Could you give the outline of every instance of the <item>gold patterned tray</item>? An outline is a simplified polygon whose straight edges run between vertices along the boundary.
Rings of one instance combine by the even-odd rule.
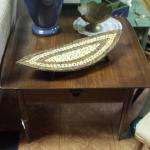
[[[54,49],[50,49],[36,53],[30,55],[23,58],[18,61],[17,62],[17,63],[34,68],[40,70],[46,71],[63,72],[75,71],[83,69],[95,64],[104,58],[114,47],[120,38],[121,32],[123,31],[119,30],[116,30],[109,32],[90,37],[86,37],[60,47]]]

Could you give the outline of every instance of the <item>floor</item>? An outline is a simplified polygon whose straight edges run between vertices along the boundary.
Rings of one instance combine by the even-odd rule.
[[[0,132],[0,150],[18,150],[18,146],[19,136],[19,132]]]
[[[125,139],[120,141],[117,140],[117,131],[120,114],[122,105],[120,104],[73,104],[75,105],[67,104],[62,105],[46,105],[30,106],[30,116],[31,120],[32,141],[31,143],[27,143],[23,134],[20,139],[19,150],[135,150],[138,143],[134,138]],[[147,89],[144,94],[140,97],[136,104],[132,108],[129,117],[132,120],[139,112],[144,103],[143,97],[145,98],[148,91]],[[145,146],[143,149],[144,150],[148,149]]]

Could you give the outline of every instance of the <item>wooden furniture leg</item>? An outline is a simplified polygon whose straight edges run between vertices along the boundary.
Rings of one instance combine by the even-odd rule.
[[[4,91],[0,89],[0,105],[2,103],[3,95]]]
[[[148,36],[149,29],[150,28],[146,27],[144,28],[143,29],[143,37],[141,41],[141,44],[144,50],[146,49],[146,47]]]
[[[127,122],[128,112],[130,107],[132,103],[133,93],[134,93],[134,89],[128,89],[126,92],[125,97],[124,95],[123,106],[121,116],[120,121],[118,133],[118,140],[121,140],[124,136],[123,137],[124,132],[122,131],[127,131],[127,127],[128,129],[130,124],[128,120]],[[127,136],[127,133],[126,134]]]
[[[135,103],[139,96],[143,93],[144,89],[145,88],[138,88],[133,98],[132,103],[133,105]]]
[[[19,105],[20,113],[21,121],[23,128],[25,132],[25,136],[26,136],[28,142],[30,142],[30,133],[29,122],[29,118],[27,109],[25,101],[23,94],[21,90],[17,90],[18,103]]]
[[[135,150],[142,150],[143,146],[143,143],[139,142],[138,143],[136,146]]]

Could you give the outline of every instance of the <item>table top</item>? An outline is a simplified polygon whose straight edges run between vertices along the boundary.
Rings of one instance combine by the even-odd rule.
[[[57,73],[37,71],[37,70],[20,65],[16,64],[16,61],[26,55],[46,49],[51,48],[62,45],[83,37],[84,36],[79,34],[72,29],[72,24],[76,17],[74,16],[61,16],[60,19],[61,32],[55,36],[49,37],[39,37],[32,34],[31,30],[32,22],[28,16],[25,16],[17,23],[16,28],[10,39],[4,58],[3,63],[1,74],[1,88],[6,89],[57,89],[92,88],[125,88],[146,87],[150,87],[150,73],[149,69],[148,62],[140,45],[137,39],[135,32],[126,20],[122,18],[118,19],[123,23],[123,32],[121,38],[119,42],[112,51],[109,55],[110,62],[101,63],[84,70],[76,72],[64,73]]]

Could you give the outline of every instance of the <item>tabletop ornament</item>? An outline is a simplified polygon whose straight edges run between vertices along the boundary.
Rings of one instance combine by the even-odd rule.
[[[99,24],[111,17],[112,13],[112,7],[103,2],[102,3],[98,3],[93,1],[89,1],[91,2],[81,3],[81,4],[78,8],[78,10],[80,14],[82,19],[83,19],[87,22],[89,23],[85,26],[85,29],[90,32],[94,32],[96,33],[101,31],[101,24]]]
[[[73,41],[73,42],[60,47],[55,48],[51,48],[47,50],[38,52],[27,56],[23,58],[16,62],[19,64],[34,68],[38,70],[54,72],[66,72],[82,70],[99,62],[104,58],[106,57],[108,53],[112,50],[119,40],[122,32],[122,30],[114,30],[114,31],[103,33],[93,36],[83,38]]]
[[[62,8],[63,2],[63,0],[24,0],[27,7],[30,15],[34,23],[32,27],[32,32],[37,35],[42,36],[50,36],[55,34],[60,31],[59,30],[58,18],[60,14]]]
[[[101,30],[100,30],[97,32],[91,32],[87,30],[86,31],[86,27],[89,23],[85,21],[85,20],[80,17],[79,17],[73,22],[73,26],[74,30],[75,30],[79,33],[86,36],[92,36],[106,32],[109,32],[115,30],[122,30],[122,25],[120,21],[112,17],[111,17],[99,24],[101,26]]]
[[[81,17],[78,17],[73,23],[73,28],[79,33],[87,36],[91,36],[106,32],[112,31],[115,30],[122,30],[122,25],[120,21],[112,17],[112,6],[104,1],[101,2],[103,3],[99,3],[92,1],[88,2],[81,3],[81,4],[78,8],[79,14],[80,12]]]

